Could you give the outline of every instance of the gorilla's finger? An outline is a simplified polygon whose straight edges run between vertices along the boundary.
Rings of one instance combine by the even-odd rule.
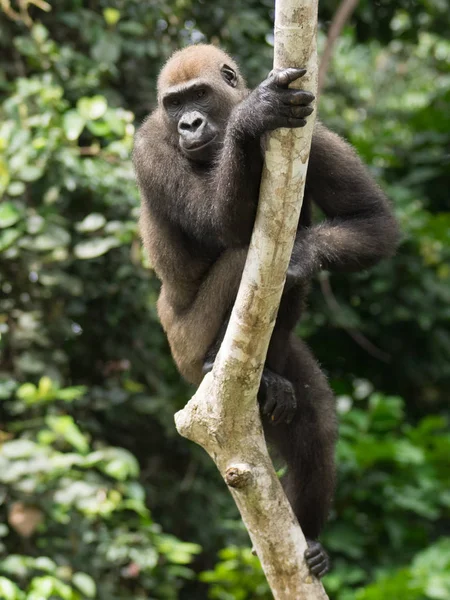
[[[275,85],[282,87],[287,87],[291,83],[296,80],[302,77],[306,74],[306,69],[295,68],[291,68],[283,69],[275,71],[272,71],[272,75]]]
[[[306,73],[306,69],[292,68],[288,68],[279,73],[277,77],[277,85],[282,86],[286,86],[300,78],[302,78]]]
[[[304,118],[310,115],[315,110],[311,107],[307,106],[295,106],[297,107],[293,107],[290,109],[292,116],[293,116],[297,118]]]
[[[308,105],[315,100],[315,96],[311,92],[304,90],[298,90],[290,88],[280,93],[282,103],[290,105]]]

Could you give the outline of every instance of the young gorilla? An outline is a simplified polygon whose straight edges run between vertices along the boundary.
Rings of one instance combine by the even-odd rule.
[[[238,289],[254,221],[259,192],[265,132],[281,127],[302,127],[311,111],[312,93],[289,88],[289,84],[304,75],[304,70],[291,68],[275,71],[253,91],[248,90],[236,64],[228,55],[213,46],[195,45],[175,53],[160,73],[158,84],[158,107],[146,120],[136,135],[133,158],[142,198],[141,233],[152,264],[162,283],[157,309],[179,370],[187,380],[197,385],[214,361]],[[260,397],[266,438],[276,446],[289,467],[284,488],[307,539],[316,541],[329,511],[335,482],[334,449],[336,438],[336,421],[333,397],[326,380],[308,347],[291,333],[299,320],[311,277],[321,269],[349,271],[367,268],[394,253],[398,238],[397,226],[388,202],[352,149],[341,139],[318,122],[313,137],[304,201],[285,287],[262,378]],[[326,555],[318,542],[311,542],[305,558],[312,572],[321,577],[329,567]],[[320,207],[326,218],[320,225],[311,225],[311,199]]]

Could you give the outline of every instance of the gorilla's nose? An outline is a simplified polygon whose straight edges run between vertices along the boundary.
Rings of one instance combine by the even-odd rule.
[[[200,132],[203,128],[205,124],[205,120],[202,114],[197,111],[192,111],[194,112],[185,113],[179,122],[178,127],[179,133],[184,135],[189,134],[195,134]]]

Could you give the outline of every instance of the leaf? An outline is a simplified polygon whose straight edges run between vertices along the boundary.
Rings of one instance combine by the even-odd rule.
[[[34,567],[41,570],[50,572],[50,573],[54,571],[57,567],[56,563],[48,557],[44,556],[39,556],[41,557],[37,557],[34,561]]]
[[[150,547],[145,549],[141,549],[137,552],[132,550],[130,554],[133,556],[136,565],[143,569],[153,570],[156,565],[157,565],[159,556],[155,548]]]
[[[0,400],[2,400],[10,398],[16,389],[17,383],[15,379],[2,377],[0,380]]]
[[[0,232],[0,252],[5,250],[8,248],[20,237],[21,233],[18,229],[7,229]]]
[[[379,430],[390,430],[402,421],[404,412],[404,403],[401,398],[393,396],[387,396],[377,393],[373,393],[369,399],[369,405],[372,424],[372,428]]]
[[[27,182],[37,181],[43,174],[44,170],[42,166],[26,164],[20,169],[19,174],[20,178]]]
[[[90,259],[98,257],[106,253],[111,249],[120,245],[120,241],[115,238],[109,237],[107,238],[94,238],[91,240],[77,244],[74,248],[74,253],[77,258],[84,259]]]
[[[104,216],[98,213],[92,213],[87,216],[80,222],[76,224],[77,231],[82,232],[90,232],[95,231],[101,228],[106,224],[106,220]]]
[[[116,63],[120,56],[121,50],[121,38],[110,31],[102,35],[97,43],[92,48],[91,52],[92,56],[96,61],[108,64],[112,64]]]
[[[10,177],[8,167],[6,163],[4,161],[0,160],[0,197],[1,197],[8,186],[10,181]]]
[[[33,38],[38,44],[42,44],[44,42],[48,39],[48,31],[43,25],[39,23],[35,23],[32,28],[31,33]]]
[[[36,450],[36,444],[30,440],[22,439],[18,439],[6,443],[2,445],[1,450],[1,454],[6,457],[11,459],[24,458],[32,457]]]
[[[111,131],[110,124],[102,120],[100,121],[90,121],[87,125],[87,127],[91,133],[95,136],[100,137],[105,137],[109,135]]]
[[[120,11],[114,8],[109,7],[103,10],[103,15],[105,20],[108,25],[113,26],[120,20],[121,15]]]
[[[425,453],[423,449],[414,445],[407,440],[398,440],[395,446],[395,459],[400,463],[406,465],[418,465],[426,463]]]
[[[83,572],[78,572],[73,575],[72,580],[73,584],[81,591],[83,595],[89,598],[94,598],[96,594],[96,585],[93,579],[87,574]]]
[[[60,390],[56,393],[56,397],[66,402],[70,402],[75,400],[81,397],[86,394],[87,390],[87,386],[73,386]]]
[[[23,594],[15,583],[5,577],[0,576],[0,597],[3,600],[18,600],[23,598]]]
[[[85,125],[86,120],[77,110],[71,110],[66,112],[63,119],[63,128],[65,133],[68,140],[72,141],[77,140],[81,133]]]
[[[16,362],[20,370],[32,374],[36,374],[40,373],[45,370],[46,366],[44,362],[40,357],[39,353],[32,351],[24,351],[19,357]]]
[[[8,151],[10,156],[13,157],[20,151],[24,150],[30,142],[31,138],[31,131],[23,128],[19,128],[14,131],[12,135],[11,140],[8,146]]]
[[[53,383],[51,379],[47,376],[43,376],[39,381],[38,390],[39,395],[42,399],[46,397],[52,393],[52,390],[54,393]]]
[[[94,120],[99,118],[103,116],[107,109],[107,101],[103,96],[97,95],[90,98],[86,97],[80,98],[77,103],[77,108],[79,113],[84,119],[89,120]]]
[[[50,429],[63,438],[81,453],[86,454],[89,450],[89,445],[86,438],[76,424],[71,416],[67,415],[57,416],[50,415],[46,418],[46,422]]]
[[[0,228],[5,228],[15,224],[22,217],[21,213],[14,203],[10,202],[4,202],[0,204]]]
[[[115,133],[117,136],[124,137],[126,130],[126,121],[124,117],[123,111],[113,110],[108,110],[105,115],[105,119],[111,131]]]
[[[45,219],[39,215],[33,214],[27,218],[26,229],[29,234],[35,235],[43,231],[45,227]]]
[[[4,558],[1,562],[2,571],[9,574],[14,576],[16,578],[23,578],[27,575],[28,569],[28,557],[23,556],[15,554],[11,554]]]
[[[61,600],[75,600],[76,598],[71,587],[54,576],[47,575],[42,577],[34,577],[31,582],[30,587],[31,593],[27,597],[28,600],[41,600],[53,598],[57,598]],[[33,592],[37,592],[34,595]]]
[[[175,538],[167,536],[162,544],[160,545],[159,550],[166,555],[168,559],[171,562],[178,564],[189,564],[193,558],[193,554],[197,554],[201,552],[201,547],[197,544],[193,543],[181,542]]]
[[[35,398],[36,398],[37,394],[37,389],[35,385],[31,383],[23,383],[19,388],[16,393],[17,397],[22,400],[28,403],[32,403]]]
[[[42,271],[39,277],[39,281],[43,286],[56,287],[63,290],[73,296],[81,295],[83,292],[83,281],[79,278],[63,272],[54,270],[47,271]]]
[[[129,477],[136,477],[139,473],[139,465],[135,457],[128,451],[123,448],[110,447],[89,454],[87,460],[92,464],[99,464],[103,463],[102,468],[105,473],[114,478],[120,481],[123,481]]]
[[[48,251],[67,246],[70,242],[71,238],[70,234],[64,228],[50,223],[43,232],[35,237],[23,238],[20,243],[21,247],[34,251]]]

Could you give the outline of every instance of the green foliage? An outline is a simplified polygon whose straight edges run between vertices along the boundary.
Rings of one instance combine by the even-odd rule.
[[[438,541],[416,556],[412,562],[410,567],[390,573],[380,575],[375,583],[358,592],[355,600],[377,600],[382,597],[403,598],[410,600],[421,600],[425,599],[436,600],[446,600],[450,594],[450,542],[448,538]]]
[[[161,64],[175,48],[195,41],[218,41],[238,58],[251,85],[258,83],[272,66],[273,0],[239,4],[160,0],[156,2],[59,0],[47,13],[34,6],[15,21],[0,12],[0,493],[0,598],[31,600],[43,598],[118,600],[127,598],[268,599],[270,595],[233,504],[207,455],[175,434],[172,415],[191,393],[177,375],[156,316],[157,283],[142,254],[137,233],[138,197],[130,160],[134,129],[155,103],[155,80]],[[337,392],[341,424],[338,489],[334,510],[324,537],[335,567],[325,582],[335,600],[368,600],[385,597],[413,600],[442,600],[449,597],[450,551],[445,526],[450,506],[448,489],[450,441],[444,416],[450,380],[449,216],[448,212],[450,120],[450,98],[448,5],[442,0],[363,1],[337,44],[320,107],[322,120],[352,141],[392,199],[405,236],[398,256],[368,273],[332,277],[331,285],[339,310],[325,287],[315,288],[301,329],[326,369]],[[320,44],[325,42],[324,30],[339,2],[322,0]],[[364,334],[370,343],[355,342],[349,333]]]
[[[215,600],[246,600],[250,598],[270,600],[272,596],[258,560],[252,553],[251,548],[240,548],[231,546],[219,551],[219,561],[216,565],[214,571],[205,572],[200,575],[200,580],[211,584],[208,597]]]
[[[85,391],[85,387],[60,389],[48,378],[41,378],[39,385],[25,384],[17,389],[17,399],[9,407],[12,414],[21,414],[30,405],[33,411],[32,421],[15,420],[15,427],[26,428],[27,434],[3,442],[0,455],[0,484],[8,488],[8,524],[1,532],[0,550],[6,550],[8,543],[13,544],[14,532],[26,539],[36,533],[38,558],[27,556],[22,553],[8,554],[0,563],[2,597],[37,599],[55,597],[71,600],[87,598],[127,597],[132,589],[135,598],[148,598],[143,590],[151,591],[158,598],[175,598],[180,579],[192,577],[192,571],[186,566],[200,549],[197,545],[182,542],[164,533],[153,520],[145,503],[145,492],[138,480],[139,466],[134,456],[124,449],[93,442],[89,435],[81,431],[70,414],[64,414],[66,402],[74,403]]]
[[[346,587],[350,584],[366,582],[368,573],[371,578],[392,571],[392,565],[406,565],[427,546],[430,540],[440,535],[440,524],[448,516],[450,505],[447,482],[450,476],[450,467],[446,458],[450,449],[450,436],[446,419],[439,416],[426,416],[413,426],[405,420],[405,406],[401,399],[372,392],[369,384],[364,381],[357,381],[352,396],[340,396],[338,402],[341,424],[337,456],[340,467],[338,487],[334,510],[337,515],[343,515],[344,519],[334,519],[324,535],[325,544],[335,558],[337,569],[326,578],[328,586],[338,599],[353,598]],[[445,575],[446,567],[443,563],[435,573]],[[384,516],[380,520],[380,510]]]

